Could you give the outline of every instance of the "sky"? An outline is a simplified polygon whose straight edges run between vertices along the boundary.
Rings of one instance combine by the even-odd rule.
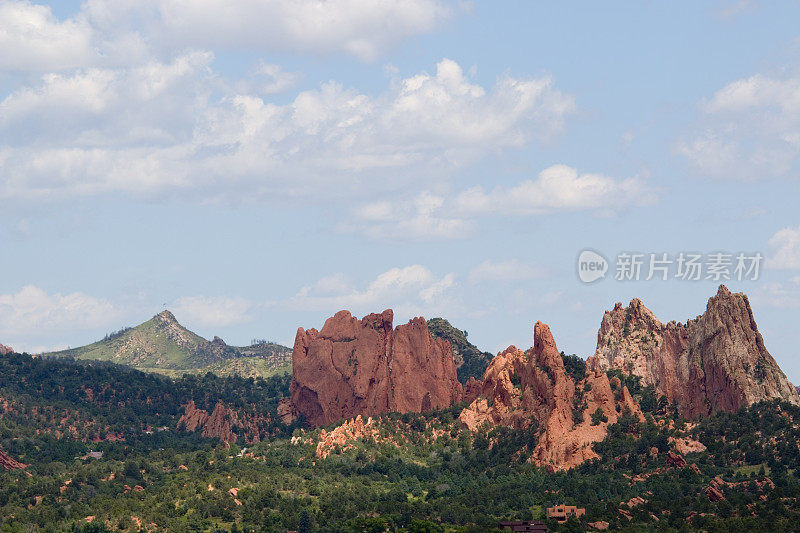
[[[0,342],[31,353],[86,344],[122,327],[140,323],[168,307],[188,329],[240,346],[257,337],[292,345],[297,326],[319,328],[336,310],[347,309],[359,316],[393,307],[396,325],[416,316],[445,316],[483,350],[496,352],[511,344],[528,348],[537,319],[549,324],[561,351],[591,356],[604,310],[638,297],[664,322],[700,315],[720,283],[748,295],[765,344],[792,381],[800,383],[800,93],[800,2],[452,2],[444,0],[99,0],[47,2],[0,0]],[[578,256],[588,249],[607,260],[606,276],[586,284],[578,274]],[[678,256],[699,255],[704,269],[698,281],[678,277]],[[758,272],[736,277],[733,266],[739,253],[748,258],[760,256]],[[622,253],[645,260],[641,277],[622,275]],[[646,280],[652,255],[670,260],[666,280],[659,275]],[[709,271],[713,254],[724,254],[730,280]]]

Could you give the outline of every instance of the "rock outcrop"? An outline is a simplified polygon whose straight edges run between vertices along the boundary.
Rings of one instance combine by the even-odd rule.
[[[687,437],[677,437],[679,438],[670,437],[667,439],[677,452],[683,455],[691,453],[700,453],[708,449],[705,445],[698,441]]]
[[[663,395],[687,418],[695,418],[719,411],[735,411],[742,407],[764,400],[780,399],[800,406],[800,397],[765,347],[757,326],[747,297],[740,293],[732,293],[722,284],[716,295],[709,299],[705,313],[683,325],[673,321],[664,325],[636,298],[625,308],[618,302],[613,310],[605,313],[599,330],[596,353],[588,361],[589,368],[598,371],[617,369],[640,377],[642,385],[652,385],[658,394]]]
[[[261,437],[259,425],[260,420],[256,417],[246,415],[242,416],[234,410],[230,409],[220,402],[216,404],[211,414],[202,409],[197,409],[194,401],[190,401],[185,407],[185,411],[178,423],[178,428],[191,432],[201,429],[203,437],[216,438],[227,443],[235,443],[240,435],[244,436],[246,443],[258,443]]]
[[[431,337],[424,318],[414,318],[406,324],[393,329],[393,311],[387,310],[379,314],[370,314],[359,320],[346,311],[341,311],[327,320],[321,330],[298,328],[293,353],[293,375],[291,385],[291,400],[295,410],[312,426],[326,425],[336,421],[352,418],[360,414],[368,416],[386,412],[422,412],[451,405],[461,399],[463,386],[458,382],[450,344],[446,341]]]
[[[325,459],[337,446],[340,450],[345,450],[354,446],[358,442],[365,440],[375,442],[380,442],[380,432],[378,426],[374,419],[370,417],[365,422],[359,414],[354,419],[346,421],[329,432],[321,429],[319,440],[316,449],[316,457]]]
[[[6,346],[2,344],[0,344],[0,355],[6,355],[12,353],[14,353],[14,349],[9,346]]]
[[[0,467],[6,470],[24,469],[27,465],[24,464],[12,458],[0,450]]]
[[[290,398],[284,398],[279,401],[277,408],[277,414],[282,423],[286,425],[290,425],[297,420],[297,415],[293,406]]]
[[[538,442],[532,452],[531,461],[554,470],[569,468],[597,457],[590,444],[605,439],[608,425],[616,422],[622,413],[627,412],[643,420],[641,411],[626,388],[616,379],[610,380],[604,372],[591,372],[577,379],[568,374],[548,326],[538,321],[534,328],[534,346],[526,353],[512,346],[497,355],[486,370],[478,397],[460,414],[460,420],[473,431],[496,426],[522,428],[537,424],[541,430]]]

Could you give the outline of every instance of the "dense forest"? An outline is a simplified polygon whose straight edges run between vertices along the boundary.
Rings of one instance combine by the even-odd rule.
[[[327,457],[320,457],[317,447],[334,428],[311,430],[281,424],[275,413],[278,400],[288,394],[288,376],[254,379],[189,376],[176,380],[106,364],[59,361],[14,354],[0,357],[0,449],[29,466],[23,470],[0,471],[0,531],[136,531],[142,529],[166,531],[490,531],[502,519],[541,519],[547,506],[564,503],[586,507],[586,517],[563,524],[549,522],[549,531],[585,531],[589,522],[604,521],[615,531],[793,531],[800,519],[799,407],[766,402],[734,413],[720,413],[694,425],[678,420],[671,425],[662,414],[670,410],[657,398],[651,399],[645,423],[627,415],[611,427],[607,438],[594,446],[600,458],[565,472],[550,473],[528,462],[523,451],[536,445],[536,428],[513,430],[499,428],[475,435],[465,430],[457,419],[461,406],[423,414],[386,414],[375,419],[371,436],[331,445]],[[227,444],[176,428],[187,401],[209,410],[218,402],[262,415],[264,440],[254,445]],[[703,442],[707,451],[685,454],[685,467],[670,460],[670,438],[681,435]],[[709,496],[709,487],[715,487],[724,498]],[[640,400],[653,392],[637,387]]]

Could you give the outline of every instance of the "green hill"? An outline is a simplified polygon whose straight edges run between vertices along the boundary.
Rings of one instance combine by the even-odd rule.
[[[170,311],[165,310],[140,325],[115,332],[90,345],[49,353],[42,355],[75,359],[107,361],[146,371],[156,372],[174,377],[189,373],[204,373],[210,371],[220,375],[239,375],[245,377],[263,377],[289,371],[291,367],[291,349],[277,344],[261,341],[246,347],[228,346],[219,336],[209,341],[182,326]]]
[[[482,351],[467,340],[467,333],[452,326],[445,318],[432,318],[427,321],[429,331],[433,337],[445,339],[449,341],[453,350],[454,360],[457,370],[458,381],[465,384],[471,376],[480,381],[493,356],[491,353]]]

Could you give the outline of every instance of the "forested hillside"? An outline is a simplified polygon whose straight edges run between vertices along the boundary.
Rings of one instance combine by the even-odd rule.
[[[566,502],[587,508],[582,523],[549,524],[551,530],[581,531],[591,523],[607,522],[613,531],[790,531],[800,518],[799,408],[788,404],[762,403],[735,413],[718,414],[695,425],[671,420],[670,409],[657,401],[650,403],[644,423],[626,415],[609,428],[609,437],[594,446],[601,458],[565,472],[551,473],[528,462],[524,452],[536,445],[536,426],[520,430],[497,428],[472,434],[457,419],[463,405],[425,414],[390,414],[317,430],[283,426],[275,415],[278,401],[288,393],[288,378],[252,379],[189,376],[176,380],[103,363],[57,361],[10,353],[0,358],[0,449],[29,466],[0,473],[0,531],[70,530],[89,531],[150,529],[168,531],[395,531],[488,531],[501,519],[541,518],[545,507]],[[258,444],[224,444],[194,432],[177,431],[177,422],[189,400],[210,411],[219,401],[240,412],[256,413],[271,421],[262,427],[264,439]],[[638,398],[653,391],[639,388]]]

